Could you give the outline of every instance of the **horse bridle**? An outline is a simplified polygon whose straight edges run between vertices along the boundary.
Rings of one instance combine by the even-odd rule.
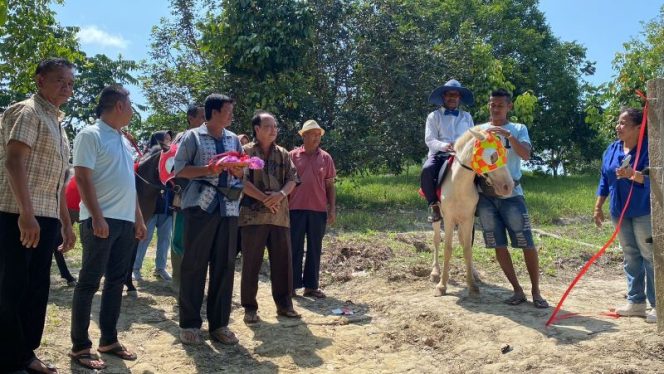
[[[143,183],[149,186],[162,192],[170,190],[176,193],[180,193],[181,191],[181,186],[178,185],[171,181],[169,181],[170,186],[168,185],[159,185],[155,183],[150,182],[144,178],[136,172],[135,171],[135,176],[140,179]]]
[[[160,191],[162,193],[165,191],[172,191],[177,194],[181,192],[181,186],[175,184],[172,180],[168,181],[169,185],[158,184],[150,182],[140,175],[136,169],[134,175],[145,184],[150,187]]]
[[[478,173],[470,167],[464,164],[455,156],[454,159],[464,168],[476,174],[476,176],[483,178],[486,180],[487,185],[491,186],[492,185],[491,178],[489,178],[488,173],[478,174],[480,173]]]

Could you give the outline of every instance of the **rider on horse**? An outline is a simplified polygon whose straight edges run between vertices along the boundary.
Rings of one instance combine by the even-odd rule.
[[[438,178],[439,172],[453,150],[454,142],[468,129],[473,126],[473,119],[469,113],[459,109],[460,103],[471,106],[474,101],[472,92],[463,86],[456,80],[452,79],[432,92],[429,97],[429,102],[441,107],[429,114],[426,121],[425,142],[429,150],[421,175],[421,189],[431,209],[430,221],[435,222],[441,219],[440,208],[437,203],[438,199],[436,191],[439,182]]]

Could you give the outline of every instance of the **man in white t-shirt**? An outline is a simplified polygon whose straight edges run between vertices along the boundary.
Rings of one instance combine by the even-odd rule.
[[[75,176],[81,197],[80,212],[80,236],[83,249],[82,264],[77,285],[73,297],[71,327],[72,349],[69,355],[80,365],[94,370],[101,369],[107,366],[98,356],[91,353],[92,344],[88,334],[92,300],[99,287],[101,276],[105,277],[98,323],[101,334],[98,351],[128,360],[136,360],[137,356],[118,341],[116,327],[121,307],[123,284],[129,270],[136,239],[143,240],[146,234],[146,228],[137,200],[132,156],[128,142],[121,133],[121,129],[129,124],[133,113],[128,91],[118,85],[110,85],[102,91],[96,111],[98,122],[83,129],[76,137],[74,143],[74,156]]]
[[[539,268],[538,253],[533,240],[530,221],[522,187],[518,182],[521,177],[521,160],[530,160],[532,147],[527,128],[524,124],[510,122],[507,115],[512,108],[512,97],[510,93],[502,88],[492,92],[489,103],[489,110],[491,115],[490,122],[480,125],[481,128],[500,137],[507,150],[507,167],[516,184],[510,197],[497,197],[480,190],[477,211],[482,225],[484,241],[487,248],[494,248],[497,260],[513,289],[513,295],[504,301],[509,305],[519,305],[527,300],[524,291],[519,283],[508,248],[508,237],[513,248],[519,248],[523,250],[525,264],[531,280],[531,292],[533,304],[536,308],[548,308],[549,304],[541,295],[539,285]]]
[[[449,156],[449,152],[453,151],[454,142],[468,129],[473,126],[473,120],[471,114],[458,108],[461,103],[471,106],[474,101],[472,92],[463,86],[456,80],[452,79],[432,92],[429,97],[429,102],[441,107],[435,111],[429,114],[426,121],[425,142],[429,150],[421,175],[421,189],[431,210],[430,221],[435,222],[441,220],[441,215],[436,192],[439,171]]]

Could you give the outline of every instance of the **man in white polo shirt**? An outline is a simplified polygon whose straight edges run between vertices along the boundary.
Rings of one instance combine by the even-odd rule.
[[[120,312],[123,284],[130,266],[135,239],[141,240],[145,237],[146,229],[137,200],[132,157],[129,146],[120,129],[128,125],[133,114],[128,91],[118,85],[110,85],[102,91],[96,111],[98,122],[83,129],[76,137],[74,143],[74,157],[75,175],[82,201],[80,208],[80,237],[83,248],[82,265],[77,286],[74,292],[72,310],[71,337],[73,345],[70,356],[82,366],[92,369],[103,369],[106,365],[98,356],[91,354],[92,343],[88,336],[92,299],[99,287],[101,276],[105,277],[99,320],[101,334],[98,352],[114,355],[126,360],[137,360],[135,355],[118,342],[116,327]]]

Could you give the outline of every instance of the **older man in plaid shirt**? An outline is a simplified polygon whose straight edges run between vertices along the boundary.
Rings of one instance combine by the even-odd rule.
[[[0,330],[2,334],[0,341],[0,372],[27,370],[34,372],[57,373],[57,369],[39,360],[33,351],[39,347],[43,331],[50,284],[50,272],[53,250],[58,244],[63,252],[72,248],[76,240],[65,203],[64,188],[65,173],[69,167],[70,149],[66,134],[60,123],[64,115],[59,109],[71,96],[74,82],[73,65],[65,59],[48,59],[38,65],[35,77],[39,92],[28,99],[10,106],[5,112],[0,125],[0,161],[3,165],[0,169],[0,253]],[[63,243],[57,243],[58,218],[62,224]]]

